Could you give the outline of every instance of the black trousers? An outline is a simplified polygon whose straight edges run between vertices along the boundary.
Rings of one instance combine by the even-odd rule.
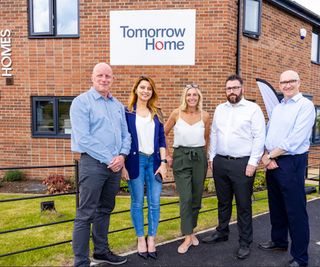
[[[239,234],[239,241],[240,245],[249,246],[252,241],[252,199],[254,176],[250,177],[246,176],[245,173],[246,167],[248,163],[249,157],[245,157],[236,159],[228,159],[217,155],[213,161],[213,174],[215,185],[218,202],[218,216],[219,224],[216,230],[222,235],[228,235],[229,231],[229,224],[232,212],[232,206],[233,196],[235,196],[237,211],[237,223]]]
[[[304,178],[307,164],[307,154],[281,156],[276,161],[279,167],[273,170],[267,170],[267,181],[270,216],[272,228],[271,233],[271,240],[280,246],[288,246],[288,231],[291,238],[291,248],[290,252],[292,256],[299,264],[303,266],[308,264],[309,225],[308,220],[308,216],[306,208],[306,198],[304,186],[305,182]]]

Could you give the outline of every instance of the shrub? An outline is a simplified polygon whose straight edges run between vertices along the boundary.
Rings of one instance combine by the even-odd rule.
[[[215,187],[213,178],[209,178],[205,179],[204,187],[204,191],[206,191],[208,193],[214,193],[215,191]]]
[[[65,182],[70,185],[70,190],[74,190],[76,189],[76,185],[75,178],[74,176],[70,176],[70,177],[65,178]]]
[[[266,185],[265,172],[264,170],[260,170],[256,172],[255,180],[254,181],[253,190],[256,191],[260,191],[264,189],[265,189]]]
[[[256,174],[253,186],[253,190],[256,191],[260,191],[265,189],[266,188],[265,171],[263,170],[258,170]],[[215,192],[215,188],[214,181],[212,178],[208,178],[205,180],[204,187],[204,191],[206,191],[208,193],[213,193]]]
[[[47,186],[47,193],[50,194],[65,193],[69,191],[71,187],[70,185],[65,179],[63,175],[51,174],[41,182]]]
[[[22,171],[18,170],[8,170],[10,171],[6,171],[3,178],[4,181],[12,182],[15,181],[20,181],[24,179],[25,178],[25,174]]]
[[[120,191],[123,192],[128,193],[129,191],[128,186],[128,182],[123,180],[122,178],[120,181]]]

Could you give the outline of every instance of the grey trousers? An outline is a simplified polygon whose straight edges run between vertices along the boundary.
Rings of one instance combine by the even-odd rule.
[[[174,149],[173,158],[173,173],[177,189],[179,193],[180,203],[181,231],[183,235],[189,235],[193,233],[193,230],[197,225],[198,216],[201,205],[204,182],[207,172],[207,165],[206,152],[204,147],[189,148],[187,147],[179,147]]]
[[[87,154],[82,154],[80,159],[79,170],[80,179],[79,180],[80,202],[78,209],[77,207],[76,217],[74,222],[73,239],[72,244],[75,257],[74,260],[74,266],[90,266],[89,253],[90,227],[92,223],[92,234],[94,246],[94,253],[99,254],[104,254],[108,249],[108,239],[107,239],[110,217],[115,205],[115,198],[120,186],[120,181],[121,171],[115,173],[108,169],[106,164],[101,163]]]

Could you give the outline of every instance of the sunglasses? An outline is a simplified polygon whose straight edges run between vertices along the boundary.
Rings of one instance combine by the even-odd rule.
[[[194,88],[198,88],[200,87],[196,84],[187,84],[185,87],[188,89]]]

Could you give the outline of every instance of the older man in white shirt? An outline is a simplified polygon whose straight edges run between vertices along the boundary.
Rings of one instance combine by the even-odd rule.
[[[233,74],[226,79],[226,96],[228,101],[217,106],[211,128],[209,158],[212,169],[218,201],[218,214],[219,224],[213,234],[203,239],[203,243],[215,243],[228,240],[229,228],[229,223],[231,216],[233,195],[235,195],[237,210],[237,215],[239,235],[239,248],[237,254],[238,259],[246,259],[250,254],[250,249],[249,247],[252,242],[252,206],[251,199],[256,168],[262,155],[264,150],[265,132],[265,123],[264,116],[259,106],[243,97],[244,90],[242,77]]]

